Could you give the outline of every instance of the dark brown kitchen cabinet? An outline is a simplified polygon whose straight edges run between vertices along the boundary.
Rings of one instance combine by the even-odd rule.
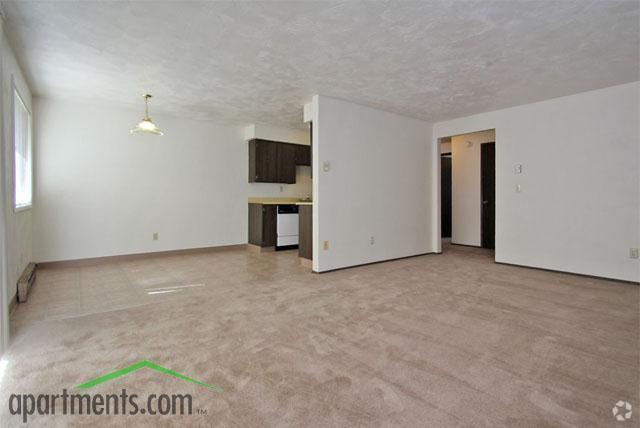
[[[298,254],[300,258],[312,259],[312,205],[299,205],[299,241]]]
[[[296,165],[310,165],[310,150],[308,146],[258,139],[249,140],[249,183],[258,182],[281,183],[293,184],[296,180]]]
[[[256,245],[262,247],[271,247],[276,245],[277,233],[277,205],[249,204],[249,235],[248,240],[250,244]]]
[[[311,166],[311,153],[310,146],[302,145],[296,145],[295,149],[296,157],[295,161],[296,165]]]
[[[276,161],[277,177],[283,181],[275,181],[291,184],[296,183],[296,145],[284,143],[277,143],[276,154]]]
[[[282,157],[286,155],[285,151],[281,147],[281,143],[255,139],[249,141],[249,182],[295,183],[295,165],[292,166],[291,171],[286,171]]]

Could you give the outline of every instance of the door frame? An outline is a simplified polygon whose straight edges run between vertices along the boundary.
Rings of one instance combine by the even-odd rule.
[[[432,220],[431,227],[433,252],[437,254],[442,254],[441,221],[441,139],[443,138],[466,134],[493,130],[495,134],[494,142],[495,146],[495,212],[494,216],[496,220],[495,224],[494,244],[494,262],[496,261],[499,247],[499,237],[501,233],[500,223],[497,220],[500,216],[501,208],[500,195],[501,197],[500,184],[502,181],[502,173],[499,167],[500,163],[500,148],[498,126],[493,126],[469,128],[460,128],[443,126],[442,129],[434,129],[431,150],[431,164],[432,170],[430,175],[432,182],[431,192],[432,198]]]

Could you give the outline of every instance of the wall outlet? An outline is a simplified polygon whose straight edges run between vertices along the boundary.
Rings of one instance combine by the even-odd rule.
[[[630,248],[629,257],[633,259],[637,259],[640,257],[640,253],[638,248]]]
[[[158,232],[154,232],[153,235],[153,240],[156,241],[159,239],[159,235]]]
[[[329,242],[328,240],[324,240],[323,243],[323,248],[324,250],[328,250],[329,248]]]
[[[330,171],[331,167],[330,162],[326,161],[324,161],[322,165],[322,168],[324,172],[326,172]]]
[[[370,245],[374,245],[375,243],[375,238],[376,237],[372,236],[370,238]]]
[[[281,185],[279,187],[280,189],[281,194],[284,190],[284,186],[282,185]]]

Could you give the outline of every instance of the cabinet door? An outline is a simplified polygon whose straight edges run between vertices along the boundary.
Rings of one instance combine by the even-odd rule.
[[[283,143],[277,143],[277,174],[278,182],[292,184],[296,182],[296,170],[295,172],[296,165],[295,161],[296,155],[296,150],[295,145]]]
[[[291,184],[295,183],[296,175],[295,176],[296,160],[296,145],[265,140],[254,139],[249,141],[249,182],[287,183]]]
[[[262,205],[262,247],[270,247],[276,245],[277,237],[277,205]]]
[[[301,205],[299,208],[299,257],[308,259],[312,259],[312,205]]]
[[[249,182],[277,182],[278,175],[277,164],[277,160],[278,156],[277,149],[273,143],[261,140],[251,140],[249,143]]]
[[[296,164],[298,165],[311,166],[311,153],[310,146],[302,145],[295,145],[296,155]]]
[[[264,178],[260,179],[261,182],[270,182],[275,183],[280,182],[278,179],[279,175],[278,166],[278,162],[279,156],[277,144],[266,141],[260,141],[259,145],[263,147],[262,151],[263,175]]]
[[[248,179],[250,183],[257,182],[257,176],[257,145],[256,141],[252,140],[248,142],[248,158],[249,162],[248,167]]]
[[[263,219],[262,204],[249,204],[248,215],[249,213],[248,225],[249,229],[248,234],[248,239],[249,243],[254,245],[261,246],[263,241],[262,237],[263,233]]]
[[[258,140],[251,140],[249,143],[249,182],[268,182],[275,175],[274,171],[269,171],[269,146],[266,142]]]

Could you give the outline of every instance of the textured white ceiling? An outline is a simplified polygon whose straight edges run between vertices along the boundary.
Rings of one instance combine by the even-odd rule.
[[[4,2],[7,31],[36,94],[54,98],[93,99],[143,108],[139,94],[148,91],[155,95],[152,111],[231,122],[300,126],[302,105],[316,92],[419,118],[435,121],[561,96],[639,79],[639,1],[553,1],[339,2]]]

